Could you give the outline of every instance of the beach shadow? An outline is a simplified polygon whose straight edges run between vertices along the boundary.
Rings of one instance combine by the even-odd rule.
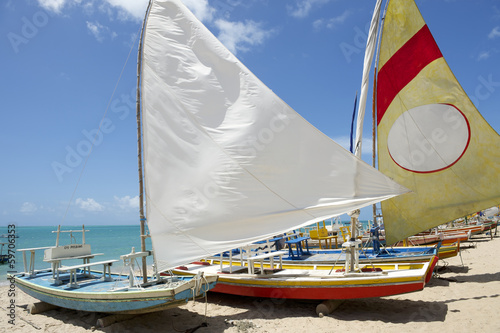
[[[200,329],[207,326],[207,319],[204,315],[184,309],[176,308],[145,314],[124,316],[118,321],[103,328],[96,327],[97,320],[111,316],[110,314],[79,311],[62,308],[58,308],[40,314],[32,315],[26,313],[22,316],[26,318],[28,323],[38,330],[43,329],[43,327],[33,326],[33,322],[39,322],[32,316],[43,316],[52,318],[55,320],[91,331],[113,333],[157,332],[199,332],[212,332],[211,330],[202,330]],[[220,332],[216,329],[214,332]]]
[[[470,243],[469,242],[475,243],[474,242],[480,243],[487,242],[491,241],[496,238],[498,238],[498,236],[493,236],[493,238],[489,235],[486,235],[482,236],[473,236],[466,242]]]
[[[469,272],[469,267],[467,266],[459,266],[449,265],[445,265],[443,266],[437,267],[436,271],[437,271],[438,274],[455,273],[459,273],[464,274]]]
[[[442,287],[448,287],[450,284],[450,282],[456,282],[456,279],[454,278],[449,278],[438,276],[440,277],[433,277],[425,286],[425,288]]]
[[[500,272],[496,272],[498,273],[488,273],[472,275],[458,275],[454,277],[457,281],[459,283],[470,282],[481,283],[485,283],[497,281],[500,281]]]
[[[500,298],[500,294],[495,294],[493,295],[488,295],[478,296],[466,298],[451,299],[443,302],[446,303],[451,303],[461,301],[465,301],[474,299],[475,300],[479,300],[489,298]]]
[[[351,300],[347,301],[340,307],[330,315],[336,319],[345,321],[350,320],[380,322],[398,324],[421,322],[444,322],[448,311],[448,306],[443,302],[416,301],[410,300],[388,299],[382,298],[380,299],[369,299]]]
[[[295,317],[304,318],[317,317],[315,310],[320,301],[301,301],[274,299],[265,299],[212,293],[208,293],[207,304],[212,309],[205,317],[205,300],[198,300],[194,303],[190,302],[183,306],[147,314],[132,316],[103,328],[95,327],[98,319],[110,316],[110,314],[85,312],[59,308],[35,315],[31,315],[26,312],[22,315],[29,320],[30,316],[33,322],[38,322],[34,316],[50,317],[55,320],[91,331],[113,333],[158,332],[158,328],[161,327],[161,332],[195,332],[199,333],[208,332],[223,332],[232,327],[236,327],[238,331],[246,332],[248,330],[258,328],[253,322],[254,319],[279,319]]]
[[[226,331],[231,328],[239,332],[256,332],[259,328],[259,319],[267,320],[297,318],[318,319],[315,310],[320,301],[303,301],[255,298],[213,293],[209,293],[207,303],[211,310],[205,315],[205,301],[190,302],[186,305],[180,307],[148,314],[139,315],[113,324],[104,328],[95,328],[96,321],[108,315],[61,309],[53,310],[34,316],[47,316],[63,322],[89,330],[109,333],[158,332],[159,327],[161,332],[171,332],[202,333],[206,332],[217,333]],[[361,321],[368,325],[379,322],[397,324],[413,323],[444,322],[449,310],[448,304],[455,302],[492,297],[500,298],[499,294],[494,295],[452,299],[437,302],[388,298],[382,298],[347,300],[340,305],[334,312],[327,316],[331,320],[354,321]]]
[[[24,309],[23,313],[21,317],[24,318],[26,322],[32,326],[37,329],[43,329],[42,327],[38,327],[32,322],[39,322],[36,318],[41,316],[45,317],[49,317],[59,321],[81,327],[90,331],[96,323],[99,318],[105,316],[105,315],[97,313],[88,312],[72,310],[63,308],[58,308],[47,311],[42,313],[36,314],[29,314],[29,311],[27,310],[27,306],[21,305],[20,304],[20,308]]]
[[[162,328],[161,332],[192,332],[201,333],[206,332],[215,333],[227,331],[230,327],[235,327],[238,332],[258,331],[258,324],[255,323],[254,319],[280,319],[296,317],[303,318],[317,317],[315,310],[320,301],[311,301],[299,302],[291,300],[278,300],[209,293],[207,302],[212,310],[204,316],[204,301],[199,301],[195,304],[190,303],[185,306],[148,314],[141,315],[95,331],[112,333],[133,332],[158,332],[158,327]]]

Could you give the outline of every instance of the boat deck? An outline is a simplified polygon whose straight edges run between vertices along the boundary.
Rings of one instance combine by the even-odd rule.
[[[118,291],[116,292],[127,290],[129,287],[128,275],[111,274],[112,281],[107,281],[103,279],[103,272],[91,271],[91,278],[82,272],[76,274],[76,275],[79,288],[73,288],[69,285],[70,277],[70,273],[64,273],[59,275],[59,278],[63,283],[59,285],[52,283],[52,272],[50,269],[45,271],[38,271],[35,277],[30,277],[26,273],[23,277],[19,274],[16,275],[16,279],[35,284],[41,287],[53,290],[68,291],[76,291],[79,293],[101,293],[113,291]],[[161,289],[165,289],[166,285],[164,284],[156,284],[148,287],[148,290]],[[179,284],[182,284],[183,278],[179,277]],[[175,283],[174,281],[170,287],[175,287]]]
[[[371,249],[361,253],[359,259],[361,263],[374,263],[399,261],[410,262],[419,262],[429,260],[431,256],[435,255],[434,248],[432,247],[425,247],[421,248],[417,247],[404,247],[402,248],[398,248],[388,249],[389,253],[374,255]],[[283,263],[305,264],[309,264],[313,265],[318,264],[344,264],[347,255],[340,249],[310,249],[310,254],[304,254],[299,257],[301,258],[293,258],[289,256],[282,256]],[[247,256],[244,254],[233,254],[232,259],[233,265],[238,265],[247,260]],[[221,256],[214,256],[207,259],[208,262],[212,263],[219,262]],[[229,261],[229,254],[225,253],[223,257],[223,261]]]

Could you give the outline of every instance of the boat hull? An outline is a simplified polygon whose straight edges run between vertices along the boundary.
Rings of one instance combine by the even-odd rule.
[[[310,285],[312,286],[282,285],[258,286],[249,281],[249,283],[244,285],[240,283],[232,283],[228,280],[217,285],[212,291],[215,292],[243,296],[284,299],[296,299],[319,300],[335,299],[339,300],[348,299],[367,298],[380,297],[401,294],[422,290],[426,284],[421,281],[412,283],[380,285],[375,286],[371,285],[349,286],[335,286],[326,284]]]
[[[243,274],[239,273],[225,274],[220,274],[217,285],[210,291],[243,296],[270,298],[319,300],[334,299],[348,299],[378,297],[407,293],[422,290],[431,277],[434,268],[438,260],[437,256],[433,256],[427,263],[399,264],[393,264],[393,270],[389,269],[383,272],[377,271],[365,273],[353,273],[345,274],[337,271],[330,275],[328,267],[317,268],[313,270],[297,269],[286,269],[276,272],[272,271],[265,274]],[[188,265],[183,267],[184,271],[175,271],[179,274],[194,274],[201,270],[212,270],[217,266],[213,265],[203,267],[203,265]],[[398,265],[407,267],[398,269]]]
[[[137,290],[109,291],[116,286],[116,281],[108,282],[99,279],[99,275],[93,272],[94,278],[80,283],[80,288],[76,289],[70,288],[66,285],[57,286],[49,283],[49,279],[52,275],[50,271],[39,273],[32,279],[23,273],[9,276],[10,281],[16,282],[16,286],[27,294],[39,300],[56,306],[75,310],[119,314],[139,314],[157,311],[181,305],[194,298],[202,295],[216,285],[217,276],[207,276],[198,294],[192,294],[196,283],[193,279],[186,279],[171,288],[164,285],[156,285]],[[128,285],[128,280],[123,280],[118,283],[118,287]],[[117,274],[111,277],[118,278]]]

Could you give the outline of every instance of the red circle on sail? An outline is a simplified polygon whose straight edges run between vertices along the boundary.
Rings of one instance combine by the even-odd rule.
[[[470,126],[466,117],[456,106],[449,104],[429,104],[416,107],[406,111],[395,121],[389,132],[387,143],[390,156],[397,165],[406,170],[419,173],[430,173],[440,171],[453,165],[463,156],[470,142]]]

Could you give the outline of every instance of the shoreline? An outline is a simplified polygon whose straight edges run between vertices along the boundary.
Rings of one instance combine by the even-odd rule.
[[[500,236],[495,236],[491,241],[489,235],[474,236],[473,241],[465,243],[459,256],[439,261],[437,274],[421,292],[371,299],[346,300],[332,313],[322,318],[317,317],[315,310],[319,301],[303,301],[253,298],[211,293],[207,297],[207,302],[203,299],[172,309],[144,315],[134,316],[101,329],[95,329],[96,321],[109,315],[59,309],[32,315],[25,310],[28,304],[36,300],[17,289],[15,298],[9,296],[9,283],[0,285],[0,327],[6,328],[6,332],[52,332],[69,331],[73,333],[95,331],[110,332],[194,332],[277,332],[295,331],[304,332],[356,332],[367,329],[373,332],[438,332],[443,331],[466,332],[500,332],[500,321],[498,312],[500,308],[500,261],[495,253],[500,247]],[[8,308],[13,298],[16,306],[14,326],[10,323]],[[476,248],[467,248],[474,243]],[[202,326],[205,321],[209,326]]]

